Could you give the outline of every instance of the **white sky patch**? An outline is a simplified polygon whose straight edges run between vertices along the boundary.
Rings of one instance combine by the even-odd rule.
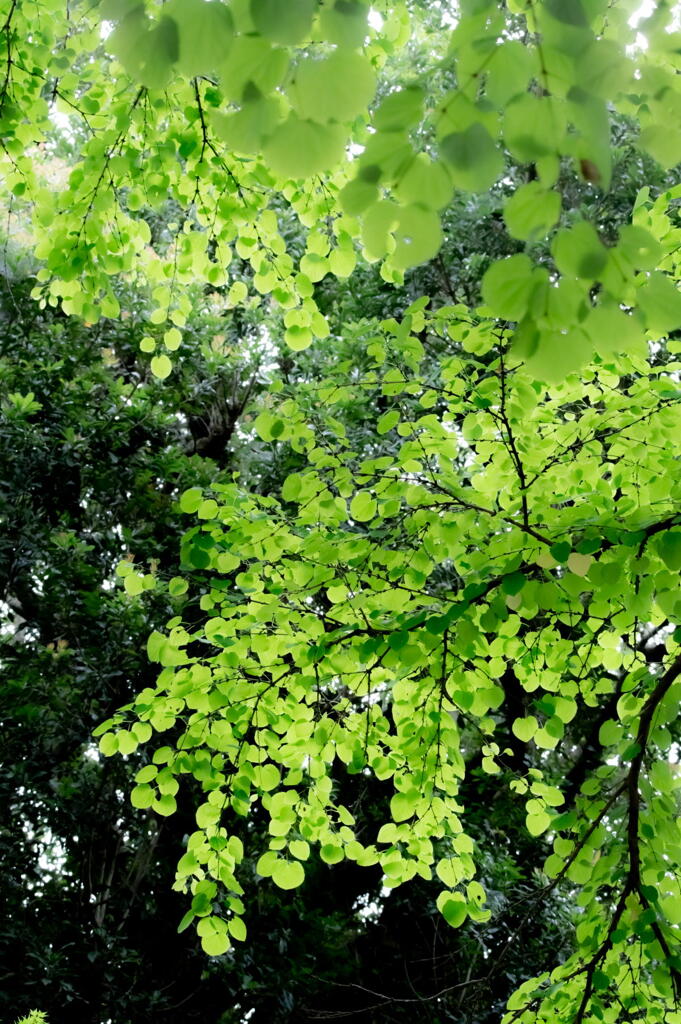
[[[66,862],[66,851],[60,839],[54,835],[48,827],[39,827],[35,829],[27,822],[23,821],[20,825],[28,842],[32,846],[41,875],[40,880],[37,884],[26,882],[27,902],[29,893],[40,893],[44,885],[52,878],[61,874]],[[27,795],[27,790],[23,787],[18,787],[17,796],[24,799]],[[38,796],[30,793],[36,805],[40,803]]]
[[[444,25],[453,29],[458,25],[459,21],[458,13],[453,10],[449,10],[446,6],[441,6],[441,13],[442,21]]]
[[[380,918],[382,911],[382,907],[380,902],[372,897],[367,893],[363,893],[358,896],[353,905],[353,910],[359,919],[363,922],[372,922],[376,921]],[[384,889],[381,895],[386,895],[391,891],[388,889]]]
[[[372,8],[369,12],[367,20],[371,28],[378,32],[382,29],[384,22],[383,16],[377,11]]]
[[[64,111],[57,108],[57,101],[50,104],[49,117],[51,122],[61,135],[70,143],[74,143],[76,137],[73,125],[73,117]]]
[[[62,844],[58,838],[54,837],[51,831],[47,830],[39,837],[38,841],[42,847],[38,860],[39,866],[44,875],[60,875],[66,861],[66,852]]]
[[[645,0],[628,21],[629,26],[636,28],[640,22],[646,19],[654,12],[656,5],[655,0]],[[629,45],[625,48],[627,55],[631,57],[635,55],[637,51],[644,51],[648,49],[648,41],[643,33],[637,32],[634,43]]]
[[[627,23],[633,28],[637,27],[638,23],[652,14],[656,5],[654,0],[644,0],[640,7],[636,10]]]
[[[642,33],[638,32],[636,35],[634,43],[626,46],[625,48],[627,56],[632,57],[638,52],[647,50],[648,46],[648,42],[646,38]],[[640,71],[636,70],[636,77],[640,77]]]

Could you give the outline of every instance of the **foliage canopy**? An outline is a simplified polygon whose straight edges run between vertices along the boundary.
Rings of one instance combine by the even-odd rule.
[[[661,2],[642,20],[632,4],[585,0],[494,3],[468,0],[452,19],[443,9],[386,3],[173,0],[165,5],[108,0],[96,8],[11,0],[2,27],[6,57],[0,100],[2,150],[12,214],[31,217],[40,268],[33,298],[91,322],[119,317],[119,277],[148,292],[148,331],[140,343],[157,378],[167,380],[186,345],[196,281],[221,294],[228,309],[258,311],[265,329],[297,353],[326,338],[339,359],[307,377],[272,373],[252,437],[284,457],[289,471],[278,493],[233,479],[185,488],[178,506],[191,520],[182,544],[180,572],[168,581],[125,560],[117,571],[131,600],[166,587],[175,615],[147,643],[159,677],[96,729],[102,755],[148,753],[130,797],[135,808],[172,816],[183,775],[202,793],[174,884],[192,897],[180,929],[195,922],[205,953],[218,958],[246,936],[241,868],[248,851],[234,821],[265,812],[269,838],[255,871],[285,891],[301,886],[313,844],[324,862],[379,866],[387,890],[414,879],[438,880],[437,907],[453,929],[492,916],[476,871],[482,851],[467,828],[465,786],[473,760],[524,805],[526,830],[545,852],[540,902],[559,889],[575,896],[574,944],[567,958],[524,982],[508,1003],[504,1022],[681,1021],[681,851],[675,754],[681,678],[681,519],[678,458],[679,187],[639,191],[629,222],[606,238],[598,203],[569,206],[566,174],[604,197],[613,173],[611,134],[615,112],[635,123],[639,148],[667,169],[679,163],[679,36],[671,6]],[[472,302],[415,300],[397,316],[343,325],[353,353],[346,359],[321,302],[324,278],[350,278],[359,256],[399,287],[412,267],[438,257],[446,210],[457,195],[506,189],[503,220],[513,251],[488,265]],[[338,771],[391,784],[390,818],[372,829],[339,796]],[[39,160],[59,140],[76,154],[57,203]]]
[[[366,259],[380,261],[387,280],[400,282],[406,269],[436,255],[442,241],[439,213],[456,190],[485,192],[503,177],[508,158],[533,166],[533,178],[515,189],[504,210],[508,230],[529,252],[489,269],[482,295],[492,314],[519,322],[516,346],[544,375],[564,349],[561,332],[571,331],[575,365],[586,362],[622,302],[631,310],[629,330],[666,331],[681,321],[681,303],[664,274],[656,238],[642,226],[627,229],[610,249],[601,244],[593,226],[578,219],[560,226],[561,198],[556,186],[561,160],[572,160],[583,179],[607,190],[612,175],[608,104],[641,123],[638,144],[668,168],[681,159],[681,131],[670,126],[679,101],[672,9],[662,2],[639,26],[647,46],[635,48],[635,4],[622,2],[463,3],[456,26],[439,6],[428,18],[418,5],[378,3],[348,2],[179,0],[167,6],[124,0],[68,6],[16,0],[8,5],[3,31],[6,55],[0,102],[6,181],[17,202],[32,207],[38,254],[46,259],[35,294],[89,320],[119,314],[111,278],[120,273],[137,274],[153,294],[154,369],[166,377],[189,310],[184,286],[200,278],[213,287],[229,285],[233,303],[248,301],[242,280],[231,280],[229,268],[234,253],[252,264],[252,296],[272,295],[284,320],[288,345],[298,350],[329,334],[312,288],[327,272],[345,278],[354,268],[356,239]],[[55,206],[53,189],[36,168],[36,149],[50,144],[55,109],[68,125],[80,153]],[[172,237],[156,244],[143,212],[173,199],[180,210]],[[558,277],[550,278],[532,248],[549,234]],[[294,217],[308,229],[303,251],[288,251],[286,226]],[[411,36],[421,57],[416,69],[400,57]],[[594,286],[600,291],[597,304],[583,301]]]

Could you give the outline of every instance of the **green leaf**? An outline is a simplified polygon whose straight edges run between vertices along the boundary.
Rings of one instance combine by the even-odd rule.
[[[536,733],[538,726],[537,719],[532,715],[522,719],[514,719],[512,726],[512,733],[522,741],[526,743],[530,741]]]
[[[357,177],[345,185],[341,191],[339,198],[343,211],[350,216],[356,216],[362,213],[378,199],[379,191],[377,183],[365,181],[361,177]]]
[[[170,794],[164,794],[154,800],[152,805],[155,812],[163,816],[169,816],[175,813],[177,806],[175,798]]]
[[[274,789],[279,785],[281,778],[281,774],[278,768],[273,764],[266,764],[256,769],[255,784],[258,788],[266,792]]]
[[[570,571],[576,575],[582,577],[586,575],[593,562],[592,556],[582,554],[578,552],[573,552],[568,556],[567,565]]]
[[[208,520],[215,519],[219,513],[219,507],[217,503],[214,499],[204,499],[198,507],[196,514],[199,519]]]
[[[165,12],[176,23],[178,34],[178,69],[190,78],[199,75],[207,75],[215,71],[225,59],[233,40],[233,22],[229,8],[218,0],[172,0],[165,8]]]
[[[310,853],[310,844],[303,840],[292,840],[289,844],[289,849],[292,855],[293,856],[300,860],[307,860]]]
[[[440,860],[436,866],[436,873],[443,883],[453,889],[461,879],[461,863],[455,858],[449,858],[444,860]]]
[[[268,851],[260,856],[256,864],[256,872],[263,877],[270,877],[277,862],[277,857],[275,851]]]
[[[134,787],[131,791],[130,799],[133,806],[142,809],[152,806],[155,798],[155,793],[152,787],[146,784],[141,784]]]
[[[369,59],[361,54],[339,51],[321,59],[307,58],[300,62],[296,68],[293,80],[288,90],[288,95],[297,114],[302,118],[324,123],[331,121],[346,122],[352,120],[366,109],[373,98],[376,86],[376,75]]]
[[[591,339],[584,329],[576,327],[569,329],[536,331],[532,337],[530,320],[521,324],[514,340],[514,347],[519,357],[525,357],[527,368],[538,380],[561,381],[570,374],[581,368],[593,355],[594,347]],[[527,351],[519,344],[520,330],[528,331],[531,344]]]
[[[308,327],[293,325],[285,330],[285,340],[288,347],[295,351],[301,351],[309,347],[314,340],[312,332]]]
[[[166,85],[170,78],[173,64],[177,59],[179,53],[177,26],[171,18],[163,16],[158,24],[152,27],[145,15],[143,5],[134,7],[121,21],[106,41],[107,50],[117,56],[126,70],[144,86],[149,89],[159,89]]]
[[[388,241],[391,230],[396,223],[399,213],[399,209],[396,204],[386,199],[373,204],[365,216],[363,222],[362,237],[366,258],[372,260],[385,256],[388,250]]]
[[[438,909],[440,910],[448,924],[454,928],[460,927],[466,919],[468,912],[466,902],[462,894],[458,892],[443,892],[438,896],[437,903]]]
[[[589,223],[582,221],[572,228],[559,231],[552,244],[552,252],[557,266],[561,273],[588,280],[597,280],[605,267],[607,260],[607,251],[600,241],[594,227]]]
[[[231,936],[238,941],[246,942],[247,934],[246,925],[242,919],[238,917],[231,917],[227,923],[228,929]]]
[[[446,206],[452,196],[452,180],[446,165],[440,161],[433,161],[425,154],[417,154],[397,183],[395,189],[395,193],[402,202],[426,206],[430,209],[438,210]]]
[[[564,859],[555,854],[551,854],[546,860],[544,866],[544,873],[550,878],[556,878],[562,870],[565,864]]]
[[[409,793],[399,792],[394,794],[390,802],[391,815],[394,821],[398,822],[407,820],[413,817],[419,798],[417,791],[410,791]]]
[[[354,249],[346,249],[336,248],[330,253],[328,261],[330,271],[338,278],[346,278],[350,276],[354,270],[357,262],[357,257]]]
[[[209,956],[219,956],[228,951],[231,945],[227,930],[227,925],[222,919],[214,916],[203,917],[197,926],[197,930],[200,937],[203,950]]]
[[[670,530],[664,532],[659,539],[657,545],[660,556],[667,568],[673,572],[677,572],[681,570],[681,531],[677,530]]]
[[[677,925],[681,924],[681,896],[676,895],[666,897],[660,900],[660,907],[666,919],[672,924]]]
[[[401,270],[423,263],[436,256],[442,243],[442,234],[439,217],[434,211],[422,205],[414,205],[399,208],[394,234],[396,246],[391,258],[392,264]]]
[[[637,145],[646,150],[664,169],[675,167],[681,160],[681,130],[674,126],[666,124],[652,124],[645,127],[640,133]]]
[[[608,720],[602,724],[599,730],[599,743],[603,746],[612,746],[618,743],[623,734],[623,728],[620,723],[612,720]]]
[[[663,256],[663,248],[659,241],[648,231],[637,225],[625,225],[620,229],[617,250],[624,258],[633,270],[655,270]]]
[[[182,341],[182,334],[175,326],[165,332],[163,338],[163,345],[170,351],[175,351],[179,348]]]
[[[344,858],[344,855],[342,847],[335,844],[323,844],[320,849],[320,857],[323,862],[329,864],[333,864],[341,862]]]
[[[342,157],[345,139],[342,128],[337,125],[321,125],[309,120],[303,120],[293,113],[284,122],[277,127],[263,148],[263,156],[273,173],[283,178],[304,178],[314,174],[329,170],[339,163]]]
[[[673,281],[663,273],[657,271],[650,274],[646,282],[638,291],[637,296],[639,306],[643,313],[648,330],[658,337],[681,327],[681,293]]]
[[[265,142],[270,138],[281,119],[281,105],[277,98],[259,96],[245,101],[241,109],[229,114],[213,112],[211,118],[214,129],[219,138],[231,149],[238,153],[249,154],[259,154]]]
[[[194,543],[187,549],[187,559],[190,565],[196,568],[201,569],[207,568],[211,563],[211,557],[208,551],[198,543]]]
[[[220,85],[227,99],[239,103],[251,94],[254,86],[261,96],[267,96],[280,85],[286,74],[289,62],[286,51],[272,46],[268,40],[255,35],[238,35],[234,40],[229,50],[226,61],[220,66]]]
[[[131,573],[125,576],[123,582],[126,593],[132,596],[136,596],[140,594],[144,591],[144,581],[143,577],[136,573]]]
[[[520,572],[514,572],[504,577],[501,586],[503,592],[510,595],[518,594],[523,588],[527,582],[526,576]]]
[[[353,49],[361,46],[368,31],[367,25],[368,5],[360,0],[327,0],[319,15],[319,24],[321,33],[326,40],[339,46]]]
[[[571,544],[565,541],[554,543],[550,548],[550,553],[556,561],[562,563],[566,562],[572,550]]]
[[[184,491],[180,498],[179,505],[181,511],[185,513],[192,514],[196,512],[203,500],[203,493],[201,489],[197,487],[193,487]]]
[[[254,423],[255,430],[261,439],[265,441],[271,441],[275,440],[283,434],[285,425],[282,420],[266,411],[260,414],[256,419]]]
[[[396,426],[400,419],[400,414],[398,410],[390,410],[378,418],[376,426],[377,434],[382,435],[388,433]]]
[[[367,491],[358,491],[351,501],[349,511],[353,520],[360,522],[367,522],[375,517],[377,509],[377,503],[374,497]]]
[[[611,352],[623,353],[628,352],[641,355],[647,355],[647,346],[640,317],[623,312],[617,305],[606,301],[590,311],[583,325],[585,330],[593,342],[595,351],[601,354]]]
[[[177,934],[181,933],[186,930],[189,925],[194,921],[195,917],[194,912],[190,909],[182,918],[177,928]]]
[[[414,85],[409,85],[404,88],[391,93],[381,101],[374,115],[373,122],[375,127],[378,131],[395,132],[408,128],[417,123],[423,115],[424,93],[421,87]]]
[[[503,172],[504,163],[502,154],[484,126],[476,121],[463,131],[449,134],[441,140],[440,149],[449,166],[454,186],[465,191],[480,192],[487,191]]]
[[[153,375],[162,380],[167,378],[170,374],[172,370],[172,363],[168,356],[164,354],[159,354],[161,355],[154,356],[151,361],[151,368]]]
[[[523,254],[518,254],[492,264],[485,274],[482,281],[482,298],[495,315],[511,321],[519,321],[526,314],[536,283],[532,271],[532,265],[529,257]]]
[[[106,733],[100,738],[98,746],[100,752],[105,756],[110,756],[117,752],[119,748],[118,738],[117,734],[111,733]]]
[[[158,631],[154,630],[149,636],[147,642],[147,655],[150,661],[155,662],[160,662],[162,657],[163,652],[167,645],[167,638]]]
[[[526,93],[530,80],[537,75],[537,54],[518,40],[506,40],[496,47],[492,53],[487,72],[486,96],[497,108],[504,109],[515,96]]]
[[[506,108],[504,118],[503,133],[506,146],[514,157],[521,162],[534,161],[546,155],[557,152],[561,147],[566,127],[565,116],[561,103],[552,97],[538,97],[528,93],[513,100]]]
[[[309,33],[316,4],[314,0],[265,0],[250,0],[250,13],[257,31],[274,42],[288,46],[300,43]]]
[[[274,882],[280,889],[289,890],[299,887],[303,882],[305,877],[305,873],[301,863],[297,860],[292,861],[277,859],[273,867],[271,875]]]
[[[558,192],[545,190],[539,182],[534,181],[521,186],[506,203],[504,210],[504,219],[510,234],[519,239],[534,241],[545,236],[556,223],[560,215],[561,200]]]
[[[527,828],[530,834],[534,836],[538,836],[544,833],[551,825],[551,817],[546,811],[540,810],[527,815],[526,822]]]

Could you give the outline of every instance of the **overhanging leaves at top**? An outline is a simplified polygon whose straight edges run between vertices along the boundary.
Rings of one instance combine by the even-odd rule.
[[[501,189],[509,159],[526,164],[534,178],[506,203],[505,217],[510,233],[528,245],[555,234],[553,249],[560,274],[603,289],[614,304],[636,306],[647,265],[628,265],[594,240],[599,224],[561,225],[558,174],[562,162],[595,188],[608,189],[611,176],[609,103],[641,124],[639,144],[666,165],[675,163],[676,128],[660,129],[678,104],[671,15],[664,4],[642,21],[633,3],[464,4],[458,23],[425,16],[419,5],[378,3],[371,14],[365,2],[175,0],[167,5],[111,1],[68,9],[61,1],[8,0],[2,28],[4,61],[0,100],[6,188],[13,204],[31,214],[42,264],[35,295],[89,321],[119,313],[111,279],[130,272],[147,278],[156,304],[156,321],[184,325],[188,313],[183,285],[198,278],[219,289],[234,282],[234,258],[249,260],[258,281],[253,298],[270,295],[277,308],[301,318],[290,338],[299,349],[326,334],[323,318],[301,275],[301,253],[288,251],[282,219],[292,213],[310,233],[308,253],[316,254],[318,230],[330,254],[347,238],[371,260],[381,261],[386,279],[399,282],[407,269],[435,255],[442,239],[432,211],[441,211],[454,191]],[[69,178],[60,183],[59,217],[52,212],[54,186],[42,180],[36,147],[53,137],[55,116],[77,137],[81,156]],[[672,330],[679,320],[671,285],[659,276],[640,294],[642,318],[653,333]],[[538,366],[552,362],[553,332],[538,302],[517,311],[532,350],[547,352]],[[184,211],[172,238],[162,245],[149,234],[148,213],[170,199]],[[563,312],[560,331],[575,331],[574,365],[582,365],[599,341],[581,327],[582,307]],[[431,67],[403,71],[404,53],[424,40]],[[645,33],[646,45],[632,49],[637,31]],[[346,264],[329,260],[327,274]],[[395,68],[403,81],[387,85]]]

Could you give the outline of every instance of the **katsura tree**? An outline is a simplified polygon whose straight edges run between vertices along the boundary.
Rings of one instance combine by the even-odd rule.
[[[575,952],[524,986],[509,1004],[509,1019],[672,1019],[678,975],[677,779],[672,760],[681,667],[678,621],[679,519],[674,471],[679,418],[672,342],[649,364],[645,347],[548,386],[535,380],[512,354],[505,327],[451,308],[428,314],[416,305],[402,323],[388,321],[366,341],[367,359],[279,401],[255,421],[260,437],[299,453],[299,470],[289,475],[279,500],[246,493],[234,483],[186,491],[180,506],[198,520],[185,537],[183,557],[189,578],[204,577],[205,625],[186,629],[179,616],[149,640],[149,656],[163,665],[157,684],[100,729],[103,753],[128,752],[163,732],[133,792],[133,804],[172,814],[182,775],[195,776],[206,791],[176,882],[194,894],[185,924],[196,918],[206,952],[220,954],[244,934],[239,866],[245,850],[228,828],[232,813],[248,815],[256,798],[270,815],[270,847],[256,869],[285,890],[301,884],[312,842],[327,863],[380,864],[388,888],[419,876],[441,882],[437,904],[452,927],[489,918],[461,794],[470,760],[503,781],[525,806],[527,831],[546,841],[545,884],[528,904],[529,915],[559,886],[575,894]],[[356,829],[353,808],[338,802],[330,767],[340,761],[348,773],[392,780],[391,819],[374,831]],[[344,428],[342,408],[359,393],[387,407],[377,420],[373,450],[356,452]],[[443,350],[439,374],[423,375],[422,331]],[[146,585],[131,566],[119,569],[129,590]],[[170,583],[177,594],[189,585],[182,576]]]
[[[249,487],[280,494],[288,472],[298,468],[298,454],[250,437],[245,427],[258,408],[257,323],[211,313],[215,298],[196,291],[185,353],[170,383],[152,377],[138,341],[145,332],[145,303],[132,292],[118,291],[126,317],[88,327],[57,309],[40,310],[30,298],[30,261],[14,269],[10,259],[2,289],[0,371],[4,394],[0,415],[0,516],[4,524],[0,555],[0,659],[5,680],[0,701],[4,767],[0,777],[0,829],[5,914],[0,929],[0,1016],[9,1020],[38,1001],[52,1019],[123,1024],[151,1016],[166,1020],[239,1022],[249,1010],[253,1021],[281,1022],[331,1011],[359,1015],[378,1002],[382,1019],[410,1020],[414,988],[428,996],[451,988],[446,962],[477,963],[484,950],[473,931],[446,927],[426,883],[383,892],[380,868],[331,867],[311,852],[304,889],[295,895],[261,885],[254,865],[269,843],[267,812],[233,822],[249,851],[242,869],[250,941],[207,965],[193,928],[176,935],[185,897],[171,889],[176,863],[194,823],[194,804],[201,786],[185,788],[177,812],[167,819],[129,805],[135,775],[148,759],[143,749],[128,757],[98,759],[91,737],[92,727],[154,680],[155,666],[146,660],[146,638],[182,601],[185,620],[204,616],[160,585],[177,574],[183,517],[174,500],[192,482],[207,485],[238,467]],[[473,834],[511,830],[524,855],[520,865],[499,845],[478,867],[495,912],[494,930],[484,934],[487,953],[498,953],[516,925],[542,852],[523,830],[522,809],[512,804],[470,764],[469,823]],[[541,921],[523,928],[523,950],[508,950],[492,991],[448,991],[438,996],[439,1013],[469,1020],[494,1021],[506,995],[526,976],[528,965],[540,969],[547,940],[562,948],[569,938],[567,904],[556,898],[547,904]],[[362,360],[362,334],[349,332],[343,342],[298,356],[294,367],[268,349],[266,359],[280,358],[289,380],[319,379],[337,359]],[[335,771],[335,780],[369,829],[389,813],[390,783]],[[112,586],[114,566],[125,550],[139,567],[152,561],[158,586],[133,597]],[[374,412],[359,400],[344,412],[358,444],[372,443]],[[348,307],[343,294],[332,309],[329,288],[324,299],[333,323]],[[367,302],[380,303],[381,278],[363,285]],[[495,814],[486,812],[493,791]]]
[[[331,1011],[357,1015],[378,1001],[382,1018],[410,1020],[414,988],[429,995],[448,987],[447,961],[474,964],[484,950],[474,932],[447,929],[424,883],[382,894],[380,867],[332,869],[312,853],[301,895],[262,890],[253,867],[268,843],[266,815],[246,824],[251,862],[244,865],[250,942],[213,962],[199,985],[204,959],[193,929],[175,936],[184,897],[170,889],[184,834],[194,828],[191,789],[175,815],[164,820],[130,806],[128,794],[146,755],[98,761],[89,736],[94,725],[154,679],[144,651],[147,634],[167,621],[169,601],[162,589],[131,598],[108,588],[113,566],[125,549],[143,563],[153,557],[157,579],[176,575],[181,517],[172,501],[190,481],[209,481],[237,466],[249,487],[278,493],[294,460],[236,429],[240,417],[256,414],[263,362],[278,360],[289,381],[319,378],[336,358],[361,359],[363,340],[357,332],[292,358],[283,351],[258,352],[263,311],[216,311],[216,294],[195,289],[183,358],[169,383],[154,382],[138,343],[146,331],[146,302],[129,289],[118,290],[124,317],[90,326],[29,300],[33,264],[5,243],[0,370],[5,396],[0,414],[0,514],[5,525],[0,555],[3,605],[0,656],[7,681],[0,703],[6,769],[0,782],[0,825],[6,914],[0,932],[0,961],[13,965],[1,976],[0,1015],[9,1017],[39,1001],[51,1018],[124,1023],[152,1013],[165,1019],[239,1021],[247,1010],[255,1021],[280,1022],[301,1014],[313,1017]],[[446,242],[439,261],[409,276],[402,290],[389,285],[369,266],[355,277],[353,289],[327,281],[320,300],[333,326],[369,310],[403,306],[409,293],[442,289],[442,266],[507,243],[472,197],[458,209],[460,228],[455,255]],[[569,935],[564,905],[555,899],[534,928],[524,927],[522,953],[510,950],[492,991],[439,994],[440,1013],[493,1022],[506,996],[531,965],[539,969],[547,940],[559,948]],[[540,852],[515,832],[525,851],[521,867],[498,848],[479,868],[495,910],[495,928],[485,933],[485,949],[494,954],[517,924],[516,900],[527,894]],[[336,773],[370,828],[388,812],[389,785]],[[471,764],[470,826],[500,833],[519,812],[495,794],[495,816],[484,813],[489,793]],[[346,413],[358,440],[373,437],[373,411],[359,402]],[[166,230],[163,212],[150,223],[155,236]]]
[[[574,903],[574,948],[523,983],[509,1001],[505,1021],[676,1020],[681,980],[678,803],[674,761],[680,669],[678,573],[681,566],[676,442],[679,426],[675,330],[679,329],[677,190],[640,192],[628,223],[613,235],[559,183],[566,164],[596,191],[610,188],[612,110],[638,124],[638,146],[666,168],[679,163],[678,39],[672,7],[659,2],[645,18],[632,4],[603,2],[463,3],[455,15],[398,4],[178,0],[162,6],[112,2],[92,10],[12,0],[3,25],[2,143],[13,207],[30,209],[41,268],[34,296],[90,320],[119,315],[114,277],[137,277],[150,292],[150,328],[142,343],[157,377],[169,378],[191,305],[187,284],[198,280],[226,292],[227,306],[263,307],[294,352],[331,336],[313,287],[328,274],[348,278],[360,253],[399,287],[408,268],[437,256],[442,241],[441,214],[456,194],[507,188],[502,220],[517,249],[485,270],[480,292],[442,305],[419,298],[397,316],[359,326],[363,353],[312,382],[276,380],[254,427],[260,439],[296,462],[278,496],[226,481],[185,491],[179,507],[197,520],[184,537],[181,572],[167,585],[179,613],[149,638],[148,657],[162,665],[158,679],[99,729],[102,754],[150,752],[131,795],[134,806],[172,815],[182,775],[204,790],[175,884],[193,898],[180,927],[196,922],[204,950],[217,957],[246,937],[240,870],[246,850],[233,821],[266,812],[270,838],[256,871],[285,891],[301,885],[312,843],[324,862],[379,867],[387,890],[418,877],[439,887],[435,902],[449,926],[485,925],[492,915],[476,869],[485,852],[466,821],[473,764],[524,807],[527,833],[545,846],[544,883],[527,903],[528,919],[559,891]],[[85,139],[58,202],[40,170],[40,147],[53,146],[55,113]],[[342,798],[338,771],[390,785],[389,818],[371,830]],[[357,401],[376,413],[373,438],[358,446],[344,414]],[[155,240],[147,211],[170,201],[179,209],[174,228]],[[126,561],[118,570],[131,597],[159,584]],[[491,986],[504,951],[479,975],[452,984]],[[182,597],[198,588],[202,618],[182,612]],[[248,283],[233,273],[234,253],[253,267]],[[525,165],[525,178],[509,173],[510,161]]]

